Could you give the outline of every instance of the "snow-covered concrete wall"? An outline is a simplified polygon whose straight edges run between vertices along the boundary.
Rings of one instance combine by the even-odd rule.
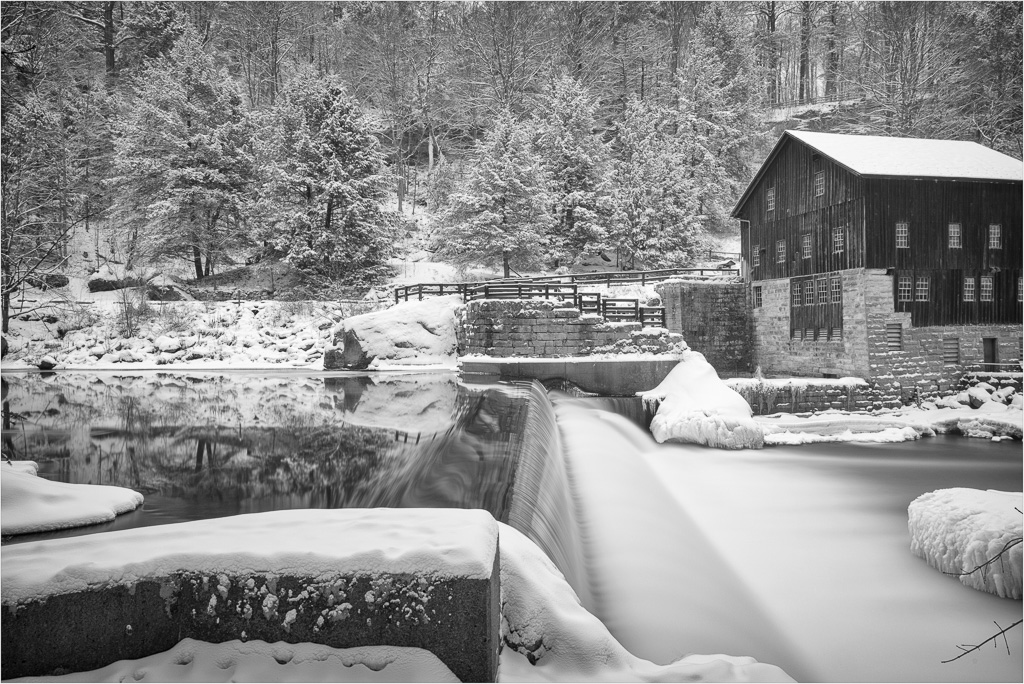
[[[429,649],[463,681],[496,681],[500,638],[500,576],[496,522],[486,511],[450,509],[344,509],[278,511],[14,545],[4,548],[2,678],[91,670],[119,660],[160,653],[187,637],[213,643],[252,640],[319,643],[338,648],[374,645],[408,646]]]
[[[669,330],[682,335],[690,348],[703,354],[719,373],[748,373],[754,370],[752,339],[752,324],[747,299],[747,287],[742,283],[711,281],[669,281],[655,286],[666,309],[666,323]]]
[[[659,327],[642,329],[640,323],[609,323],[597,314],[581,314],[579,310],[570,306],[561,306],[550,300],[513,300],[486,299],[467,302],[462,320],[460,341],[466,355],[478,354],[495,357],[567,357],[609,353],[675,354],[686,347],[682,337]]]

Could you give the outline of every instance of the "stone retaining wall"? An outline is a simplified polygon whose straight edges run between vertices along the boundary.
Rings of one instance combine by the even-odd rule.
[[[642,328],[640,322],[609,323],[599,316],[592,314],[583,315],[577,308],[547,300],[515,300],[484,299],[467,302],[459,330],[459,348],[466,355],[478,354],[496,357],[544,357],[549,358],[583,356],[601,353],[676,353],[683,339],[660,328]]]
[[[666,324],[669,331],[681,334],[691,349],[698,351],[721,373],[748,373],[754,371],[752,325],[745,284],[736,282],[704,281],[669,281],[655,286],[666,308]]]
[[[732,378],[724,380],[726,384],[740,394],[747,401],[755,415],[766,415],[774,413],[800,413],[833,409],[852,411],[864,411],[899,405],[897,398],[887,394],[872,383],[857,379],[845,379],[832,383],[818,381],[809,383],[801,380],[783,379],[763,379]]]

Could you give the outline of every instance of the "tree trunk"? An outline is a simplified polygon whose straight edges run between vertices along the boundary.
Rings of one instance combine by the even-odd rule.
[[[825,92],[826,97],[834,95],[838,92],[838,79],[840,67],[840,55],[838,37],[839,2],[834,1],[829,3],[828,28],[826,47]]]
[[[193,245],[192,248],[194,266],[197,280],[204,278],[202,254],[198,246]]]
[[[117,75],[115,56],[115,31],[113,13],[115,1],[109,1],[105,3],[103,13],[103,49],[105,60],[105,71],[108,81],[112,81]]]
[[[509,253],[506,249],[503,253],[503,277],[507,279],[510,277],[510,266]]]
[[[798,97],[801,103],[807,102],[813,97],[813,89],[810,80],[810,52],[811,30],[811,17],[813,5],[810,0],[802,1],[801,18],[799,73],[799,90]]]

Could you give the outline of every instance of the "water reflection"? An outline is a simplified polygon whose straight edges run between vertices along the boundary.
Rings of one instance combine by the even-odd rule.
[[[514,385],[463,385],[450,373],[404,375],[399,377],[229,374],[111,373],[62,373],[44,377],[39,374],[11,374],[4,377],[3,422],[3,456],[39,461],[41,476],[64,482],[117,485],[133,488],[148,495],[144,510],[115,521],[113,528],[288,508],[391,507],[453,507],[486,509],[499,519],[506,519],[512,464],[510,449],[517,422],[523,418],[528,392]]]

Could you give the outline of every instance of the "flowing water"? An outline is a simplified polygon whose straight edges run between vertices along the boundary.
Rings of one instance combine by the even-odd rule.
[[[635,654],[663,664],[690,652],[743,654],[779,665],[801,681],[1021,681],[1020,632],[1011,633],[1011,656],[993,647],[946,666],[939,662],[957,654],[957,644],[974,643],[1021,616],[1021,604],[978,592],[936,572],[910,553],[905,507],[924,491],[957,486],[1021,491],[1020,444],[943,437],[896,445],[830,445],[735,452],[653,443],[634,401],[549,396],[539,384],[465,385],[452,374],[377,375],[279,373],[4,374],[4,454],[40,461],[40,475],[62,481],[129,486],[147,494],[143,509],[101,525],[47,537],[285,508],[379,506],[484,508],[524,532],[548,553],[589,609]]]

